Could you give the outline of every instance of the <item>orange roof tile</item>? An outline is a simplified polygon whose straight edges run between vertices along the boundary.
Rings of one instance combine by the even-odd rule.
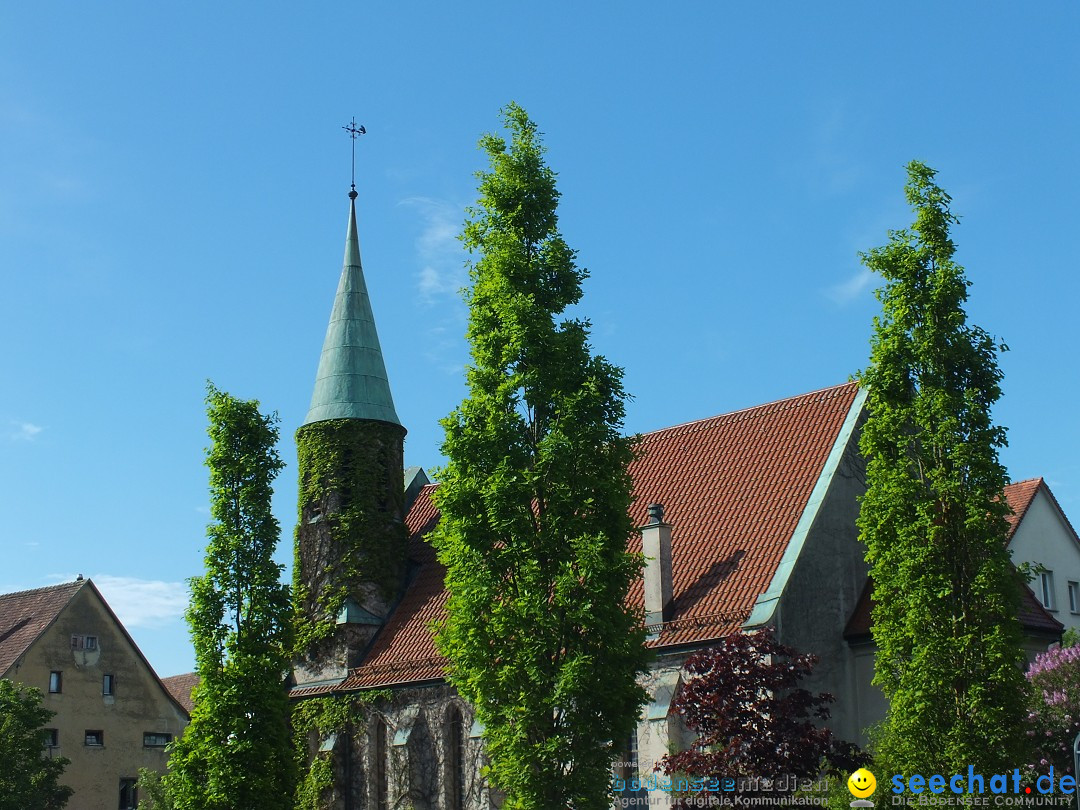
[[[1039,490],[1044,490],[1075,540],[1080,546],[1080,538],[1049,486],[1041,476],[1009,485],[1005,489],[1005,495],[1014,512],[1008,519],[1010,523],[1010,528],[1008,536],[1011,539]]]
[[[666,522],[672,524],[674,614],[651,645],[661,647],[703,643],[734,631],[746,620],[758,596],[768,588],[859,390],[854,382],[839,386],[719,416],[660,430],[642,437],[640,454],[631,467],[636,500],[630,512],[636,526],[645,523],[648,503],[663,503]],[[439,519],[431,497],[437,485],[423,487],[407,516],[413,574],[402,599],[375,640],[362,666],[352,671],[344,682],[314,690],[362,689],[442,679],[446,662],[436,651],[430,625],[444,615],[447,596],[443,582],[445,571],[425,537]],[[644,590],[639,582],[630,592],[630,603],[641,606]],[[641,551],[640,537],[634,536],[628,545],[632,551]],[[295,696],[314,694],[311,687],[292,691]]]
[[[74,582],[30,590],[0,595],[0,677],[4,674],[30,646],[51,624],[79,590],[86,584],[87,580],[78,580]]]
[[[1007,539],[1011,540],[1016,530],[1034,499],[1037,492],[1043,484],[1043,479],[1039,477],[1009,484],[1005,487],[1004,494],[1013,513],[1007,516],[1009,527]]]
[[[180,704],[190,716],[194,706],[193,699],[193,691],[199,682],[199,677],[195,672],[161,678],[161,683],[176,702]]]

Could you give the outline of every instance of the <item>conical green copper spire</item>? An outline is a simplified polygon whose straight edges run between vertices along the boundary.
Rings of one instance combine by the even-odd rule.
[[[311,403],[304,425],[334,419],[357,419],[379,421],[400,425],[394,406],[362,268],[357,233],[354,191],[350,195],[350,208],[343,268],[320,359]]]

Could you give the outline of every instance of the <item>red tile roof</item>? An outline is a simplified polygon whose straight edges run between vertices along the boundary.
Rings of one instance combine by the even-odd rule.
[[[666,522],[672,524],[674,613],[652,645],[659,647],[702,643],[732,632],[746,620],[758,596],[767,589],[857,395],[857,384],[850,383],[756,407],[661,430],[642,436],[641,453],[631,468],[636,500],[630,512],[637,526],[645,523],[648,503],[663,503]],[[444,615],[447,596],[443,583],[445,571],[424,537],[436,524],[439,516],[431,500],[436,484],[423,487],[407,516],[414,575],[401,600],[361,665],[340,685],[293,690],[297,697],[331,689],[360,689],[442,679],[446,662],[435,649],[430,624]],[[640,583],[631,590],[630,603],[641,606],[644,596]],[[640,537],[631,538],[629,548],[640,552]]]
[[[1008,517],[1010,527],[1008,536],[1010,541],[1039,490],[1044,491],[1068,528],[1076,542],[1080,545],[1080,538],[1049,486],[1042,477],[1038,477],[1008,485],[1005,489],[1006,498],[1013,510],[1014,514]]]
[[[194,705],[192,697],[193,690],[199,684],[199,676],[195,673],[188,673],[179,675],[162,678],[161,683],[176,702],[180,704],[190,716]]]
[[[1007,517],[1009,524],[1008,539],[1011,540],[1019,524],[1025,515],[1039,489],[1043,484],[1043,479],[1039,477],[1009,484],[1005,488],[1004,493],[1007,501],[1013,513]]]
[[[79,580],[74,582],[7,594],[0,595],[0,676],[4,675],[16,661],[51,624],[79,590],[86,584],[88,580]]]

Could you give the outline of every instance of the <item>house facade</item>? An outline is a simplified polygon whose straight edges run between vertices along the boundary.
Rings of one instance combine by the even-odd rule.
[[[1080,539],[1044,479],[1040,477],[1011,484],[1006,490],[1006,496],[1014,513],[1010,518],[1009,547],[1015,564],[1027,564],[1033,576],[1030,586],[1040,604],[1068,629],[1080,633]]]
[[[845,384],[645,434],[631,471],[636,499],[630,514],[641,531],[628,545],[648,558],[644,579],[630,593],[630,602],[645,612],[654,660],[642,683],[650,695],[617,772],[625,780],[648,776],[666,752],[689,741],[671,707],[688,655],[733,632],[771,626],[780,642],[820,659],[807,688],[835,695],[830,724],[841,738],[864,743],[864,728],[882,718],[885,705],[870,683],[873,662],[867,568],[855,525],[866,472],[857,444],[866,398],[855,383]],[[366,722],[315,734],[309,739],[311,755],[331,762],[333,778],[323,797],[328,807],[353,809],[476,810],[500,806],[500,797],[482,781],[484,731],[445,677],[447,663],[437,651],[430,626],[445,614],[444,571],[426,537],[440,519],[432,499],[436,488],[415,468],[405,477],[400,450],[405,431],[397,419],[363,277],[355,223],[355,195],[351,195],[345,260],[307,419],[298,432],[302,498],[295,568],[306,624],[320,629],[294,668],[293,699],[300,701],[331,696],[364,701]],[[1028,593],[1023,618],[1031,646],[1044,648],[1060,636],[1061,626]],[[342,515],[361,504],[369,532],[353,535]],[[644,806],[669,806],[667,794],[638,790],[632,795]],[[360,564],[375,558],[389,561],[383,569]]]
[[[70,759],[61,781],[75,790],[67,806],[71,810],[134,810],[138,802],[136,783],[140,767],[164,772],[166,764],[165,746],[183,731],[189,719],[185,710],[172,698],[90,579],[77,581],[40,589],[0,595],[0,677],[41,690],[45,708],[55,713],[45,734],[46,755]]]

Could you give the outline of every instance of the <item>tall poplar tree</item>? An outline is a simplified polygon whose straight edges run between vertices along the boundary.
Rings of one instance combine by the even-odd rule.
[[[192,594],[187,616],[195,651],[198,680],[190,725],[171,749],[165,786],[170,805],[178,810],[290,810],[295,767],[288,727],[289,705],[284,683],[289,667],[291,609],[287,586],[281,583],[282,568],[272,558],[281,530],[271,511],[272,483],[283,465],[276,451],[278,432],[276,415],[263,416],[256,401],[241,401],[208,384],[207,404],[210,442],[206,463],[210,470],[211,515],[204,575],[190,580]]]
[[[884,309],[875,322],[870,365],[860,376],[867,388],[869,414],[859,444],[868,461],[867,486],[858,522],[874,584],[873,635],[878,648],[875,679],[890,701],[879,747],[885,763],[899,773],[955,773],[973,765],[976,772],[992,773],[1023,763],[1024,679],[1022,673],[1021,629],[1018,621],[1019,581],[1006,548],[1006,472],[997,455],[1006,442],[1005,429],[993,424],[990,410],[1001,394],[996,341],[984,330],[968,323],[964,310],[969,284],[962,267],[953,260],[955,247],[948,230],[959,221],[951,212],[949,195],[934,182],[935,172],[920,162],[909,163],[906,196],[916,215],[912,228],[890,233],[890,242],[862,256],[863,263],[885,280],[877,295]]]
[[[630,532],[632,441],[621,434],[625,397],[620,369],[590,351],[588,321],[559,317],[581,299],[585,272],[557,230],[555,173],[545,164],[536,124],[513,102],[502,111],[512,141],[488,134],[479,142],[490,158],[490,171],[479,173],[479,202],[469,213],[462,240],[474,256],[468,301],[472,363],[467,372],[469,395],[444,422],[446,464],[436,498],[442,516],[435,538],[450,594],[447,619],[437,639],[451,663],[450,680],[476,708],[490,759],[489,780],[508,794],[508,809],[608,808],[611,759],[624,747],[646,695],[634,679],[647,665],[641,616],[625,607],[628,589],[641,570],[642,559],[625,551]]]

